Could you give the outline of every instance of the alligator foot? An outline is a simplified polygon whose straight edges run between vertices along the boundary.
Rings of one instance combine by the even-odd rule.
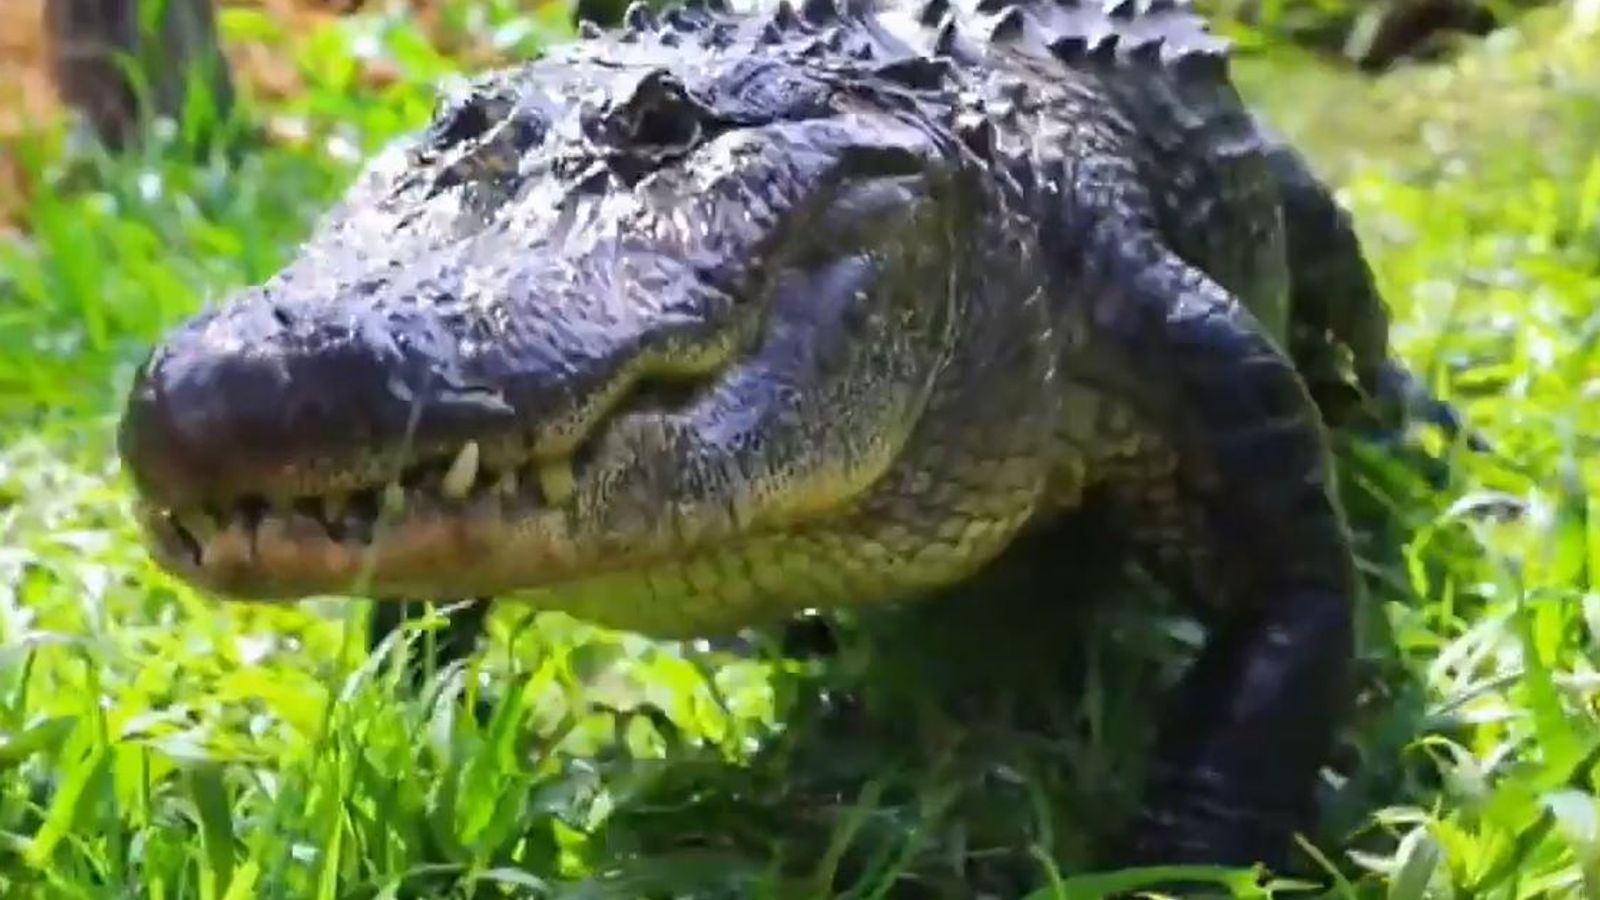
[[[1119,849],[1120,861],[1130,865],[1206,863],[1246,867],[1259,863],[1279,871],[1287,866],[1295,831],[1310,824],[1315,805],[1316,774],[1331,738],[1348,656],[1348,597],[1314,589],[1297,592],[1255,616],[1218,626],[1206,650],[1169,701],[1141,814]]]

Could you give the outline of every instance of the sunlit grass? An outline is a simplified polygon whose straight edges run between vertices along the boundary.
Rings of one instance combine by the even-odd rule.
[[[892,619],[845,630],[842,656],[827,664],[713,649],[653,643],[553,616],[501,615],[488,653],[414,691],[394,664],[404,645],[366,655],[361,605],[217,606],[157,571],[136,544],[111,446],[119,394],[142,349],[176,319],[273,270],[373,148],[427,115],[435,81],[455,68],[402,15],[366,14],[292,40],[259,14],[229,13],[230,35],[288,42],[307,91],[289,100],[248,106],[267,131],[199,150],[179,126],[131,158],[105,159],[59,135],[41,137],[27,162],[38,187],[26,239],[0,245],[0,897],[816,896],[885,896],[898,881],[939,897],[1008,896],[1094,896],[1117,885],[1082,868],[1130,801],[1152,691],[1192,635],[1155,611],[1119,608],[1082,614],[1077,637],[1041,624],[964,649],[1021,659],[1067,640],[1085,663],[1070,696],[1031,698],[1058,729],[1043,736],[1013,727],[1003,708],[975,715],[939,708],[935,683],[963,670],[958,648],[883,633],[913,626]],[[1493,441],[1493,455],[1457,454],[1448,487],[1434,492],[1375,448],[1343,448],[1359,509],[1373,599],[1365,611],[1363,696],[1314,852],[1339,872],[1335,895],[1511,898],[1600,896],[1600,808],[1596,804],[1600,533],[1600,358],[1600,38],[1565,9],[1453,66],[1399,72],[1374,85],[1331,73],[1287,52],[1242,67],[1250,93],[1340,179],[1395,310],[1401,351]],[[521,54],[560,36],[556,18],[521,19],[511,3],[448,5],[446,32],[458,46]],[[891,724],[879,732],[838,726],[853,703]],[[1371,495],[1388,498],[1391,531],[1371,516]]]

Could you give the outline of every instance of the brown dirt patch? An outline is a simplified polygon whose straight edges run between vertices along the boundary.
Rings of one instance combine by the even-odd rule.
[[[63,111],[50,68],[50,48],[44,25],[45,0],[0,0],[0,233],[16,224],[18,211],[28,202],[16,146],[18,139],[31,131],[47,129],[60,121]],[[285,96],[301,87],[294,65],[268,46],[250,43],[226,48],[236,77],[260,95]],[[219,6],[260,7],[301,34],[323,20],[346,10],[342,0],[219,0]]]
[[[49,120],[55,116],[57,100],[49,74],[46,50],[42,35],[42,0],[6,0],[0,3],[0,233],[5,230],[24,200],[22,178],[13,140],[34,123]]]
[[[42,16],[43,0],[8,0],[0,5],[0,134],[15,134],[29,122],[46,118],[52,113],[56,100],[47,69],[46,49],[42,37]]]
[[[15,141],[31,130],[57,123],[63,113],[50,71],[50,54],[43,21],[44,0],[0,0],[0,233],[16,224],[18,211],[27,203]],[[236,80],[255,96],[277,98],[295,95],[304,86],[295,65],[278,49],[261,43],[230,43],[225,49]],[[216,0],[219,6],[262,9],[297,34],[305,34],[328,19],[359,10],[364,0]],[[428,31],[435,24],[435,0],[404,0]],[[469,49],[452,48],[469,63],[485,62]],[[376,83],[382,81],[386,74],[378,70],[365,74]],[[529,8],[552,0],[522,0]]]

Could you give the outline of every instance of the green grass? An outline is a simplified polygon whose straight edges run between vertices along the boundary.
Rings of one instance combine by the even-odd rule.
[[[0,244],[0,897],[737,897],[886,896],[897,879],[940,897],[971,897],[985,883],[999,896],[1096,896],[1118,884],[1085,868],[1094,846],[1130,807],[1150,699],[1193,635],[1161,610],[1108,604],[1014,630],[991,611],[978,623],[888,616],[846,625],[838,660],[784,660],[757,634],[748,653],[649,642],[552,615],[505,611],[487,654],[414,690],[399,677],[403,643],[366,655],[362,604],[217,605],[158,572],[137,547],[111,445],[120,394],[142,349],[185,313],[273,270],[370,150],[427,115],[434,81],[454,70],[403,16],[364,15],[292,42],[264,18],[231,11],[227,33],[287,42],[310,87],[292,102],[245,107],[301,141],[201,153],[179,127],[131,158],[109,159],[52,134],[25,148],[38,188],[25,239]],[[1364,611],[1362,696],[1313,847],[1336,877],[1334,897],[1600,897],[1600,805],[1596,804],[1600,677],[1600,453],[1600,36],[1593,2],[1541,15],[1454,64],[1400,71],[1371,83],[1274,48],[1241,67],[1249,93],[1344,185],[1395,313],[1400,350],[1494,442],[1495,454],[1451,457],[1451,483],[1437,492],[1373,447],[1341,449],[1373,595]],[[556,18],[519,19],[512,3],[462,3],[448,7],[454,39],[523,53],[560,36]],[[960,680],[962,651],[1026,661],[1066,639],[1081,663],[1069,690],[1016,691],[1018,672],[976,685]],[[360,66],[382,57],[401,74],[383,89],[364,86]],[[980,625],[996,629],[979,642],[933,643]],[[1252,897],[1238,874],[1209,873]]]

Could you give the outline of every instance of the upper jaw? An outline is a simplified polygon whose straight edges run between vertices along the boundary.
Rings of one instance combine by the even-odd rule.
[[[731,364],[757,317],[685,263],[655,256],[633,266],[652,265],[656,281],[633,277],[623,283],[528,260],[516,269],[490,270],[466,259],[436,278],[419,272],[373,288],[370,276],[355,273],[323,295],[305,289],[296,269],[316,266],[317,254],[306,254],[284,274],[179,327],[154,351],[136,376],[119,428],[119,450],[137,488],[159,506],[183,508],[255,497],[274,503],[363,491],[441,474],[470,443],[482,469],[495,473],[577,457],[601,420],[638,390],[657,381],[707,380]],[[639,303],[642,289],[664,284],[667,290]],[[623,267],[628,258],[613,251],[608,261]]]
[[[507,590],[570,573],[581,555],[572,522],[599,445],[617,424],[652,404],[683,402],[719,378],[743,350],[756,318],[679,318],[647,339],[628,338],[621,326],[606,333],[614,343],[574,346],[563,391],[541,390],[550,413],[523,418],[510,403],[485,404],[476,418],[427,416],[462,393],[424,395],[392,380],[376,399],[389,403],[405,392],[424,409],[395,440],[373,427],[317,427],[272,404],[239,410],[238,399],[273,395],[271,389],[239,392],[236,368],[280,378],[283,361],[243,349],[247,343],[217,339],[215,317],[202,316],[158,350],[140,375],[121,425],[121,450],[138,494],[138,514],[150,546],[162,565],[189,582],[231,597],[289,597],[315,593],[356,593],[472,581],[477,593]],[[333,377],[323,398],[320,380],[301,393],[358,423],[375,405],[350,396],[349,382]],[[248,324],[270,306],[257,297],[233,314]],[[521,556],[499,557],[510,546],[522,546]],[[365,432],[370,442],[335,440]]]
[[[308,593],[367,593],[361,580],[381,571],[386,579],[456,577],[452,574],[478,565],[513,533],[525,535],[534,528],[555,529],[570,514],[579,481],[570,456],[498,469],[486,465],[478,444],[469,440],[448,461],[417,463],[379,487],[298,497],[288,502],[272,501],[259,494],[244,494],[232,502],[175,506],[141,495],[136,501],[136,514],[159,563],[187,580],[224,594],[249,597],[299,596]]]

